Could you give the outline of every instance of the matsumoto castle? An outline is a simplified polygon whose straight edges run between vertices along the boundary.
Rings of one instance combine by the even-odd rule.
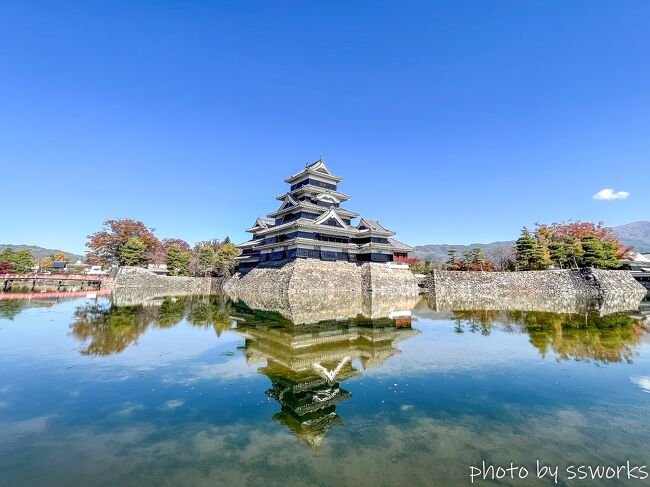
[[[363,218],[356,225],[351,222],[360,215],[339,206],[343,202],[349,200],[349,196],[339,192],[337,186],[343,178],[332,174],[321,158],[285,180],[290,186],[290,191],[276,198],[282,202],[277,210],[267,215],[269,219],[258,218],[248,231],[254,235],[252,239],[238,246],[243,253],[238,257],[240,270],[254,267],[259,263],[299,258],[311,258],[329,261],[364,262],[388,262],[406,257],[413,248],[392,238],[396,234],[385,228],[376,221]]]

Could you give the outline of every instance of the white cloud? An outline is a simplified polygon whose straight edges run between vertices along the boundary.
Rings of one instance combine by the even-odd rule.
[[[620,191],[615,191],[609,188],[605,188],[593,195],[593,199],[598,200],[608,200],[606,201],[612,200],[625,199],[630,196],[630,192]]]
[[[165,405],[168,409],[174,409],[179,407],[183,405],[184,403],[184,401],[180,400],[170,400],[166,402]]]
[[[630,379],[632,383],[633,383],[639,386],[645,392],[650,393],[650,376],[641,376],[639,377],[634,377]]]

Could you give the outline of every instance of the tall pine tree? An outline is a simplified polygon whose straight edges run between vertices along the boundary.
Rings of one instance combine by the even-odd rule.
[[[168,247],[165,261],[169,272],[172,275],[186,276],[190,274],[189,263],[190,265],[191,254],[188,252],[183,252],[177,244],[173,244]]]
[[[585,235],[581,240],[582,249],[584,253],[582,257],[582,267],[594,267],[596,268],[605,267],[607,259],[603,245],[600,240],[593,235]]]
[[[534,260],[534,255],[538,253],[537,242],[530,233],[528,229],[524,227],[519,238],[516,242],[516,261],[519,270],[532,270],[532,263]]]
[[[146,246],[138,237],[129,237],[126,243],[121,248],[119,252],[119,264],[127,266],[140,266],[145,264],[146,260],[145,254]]]

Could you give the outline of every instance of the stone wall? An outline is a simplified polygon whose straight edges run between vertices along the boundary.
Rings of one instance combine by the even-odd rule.
[[[420,294],[417,277],[408,269],[394,269],[385,264],[375,263],[368,263],[361,266],[361,270],[363,278],[363,290],[367,292],[386,294],[398,294],[404,296],[416,296]]]
[[[610,312],[636,309],[647,292],[631,275],[628,271],[619,271],[588,269],[578,270],[558,270],[515,272],[478,272],[436,271],[423,283],[429,292],[429,301],[434,309],[509,309],[566,312],[572,312],[596,305],[605,313]]]
[[[406,296],[417,296],[419,292],[417,278],[407,269],[391,269],[385,264],[373,263],[357,264],[337,261],[333,262],[310,259],[297,259],[293,261],[262,264],[245,273],[237,274],[224,284],[224,290],[233,297],[241,297],[245,295],[264,293],[273,295],[315,293],[324,295],[334,293],[347,293],[350,299],[360,299],[363,293],[394,293]]]
[[[264,263],[245,273],[237,274],[224,283],[223,289],[231,299],[243,301],[252,308],[278,312],[295,323],[311,323],[325,320],[354,318],[360,315],[372,318],[387,317],[393,312],[411,310],[420,297],[416,277],[407,269],[390,269],[386,264],[374,263],[356,264],[345,262],[333,262],[310,259],[297,259],[293,261]]]
[[[146,269],[138,267],[120,267],[116,275],[112,286],[114,293],[124,296],[129,296],[135,300],[144,299],[150,299],[161,296],[178,296],[200,294],[208,294],[220,292],[223,282],[222,278],[200,277],[190,277],[158,275]]]

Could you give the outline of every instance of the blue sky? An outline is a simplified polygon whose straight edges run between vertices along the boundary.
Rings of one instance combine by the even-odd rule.
[[[345,206],[396,230],[400,239],[412,244],[485,242],[515,238],[523,225],[571,219],[602,220],[611,225],[650,218],[650,55],[650,1],[567,1],[331,2],[327,1],[97,2],[34,2],[6,0],[0,3],[0,170],[3,204],[0,243],[26,243],[83,252],[85,237],[109,218],[132,217],[156,228],[159,237],[180,237],[190,242],[229,235],[238,242],[248,237],[243,231],[254,219],[280,206],[274,197],[285,191],[283,180],[323,154],[330,169],[346,178],[339,188],[353,197]],[[605,188],[631,193],[627,199],[595,200],[591,196]]]

